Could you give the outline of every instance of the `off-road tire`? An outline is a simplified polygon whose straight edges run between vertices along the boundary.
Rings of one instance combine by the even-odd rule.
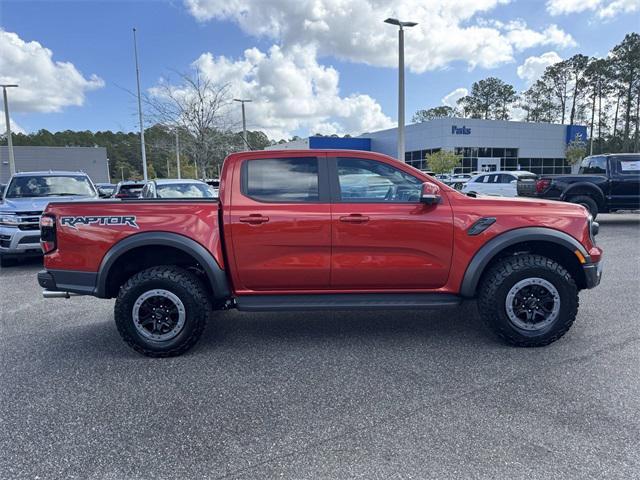
[[[597,202],[592,198],[588,196],[582,195],[570,197],[569,202],[579,204],[586,208],[594,219],[596,218],[599,212],[599,208]]]
[[[484,276],[479,287],[478,298],[478,306],[481,318],[488,327],[500,338],[509,344],[521,347],[536,347],[545,346],[561,338],[571,327],[577,314],[579,302],[578,291],[575,281],[566,269],[555,261],[544,256],[532,254],[523,254],[504,258],[495,264]],[[520,329],[510,320],[506,310],[506,301],[509,290],[517,283],[527,278],[540,278],[549,282],[556,288],[560,298],[560,309],[555,321],[541,330],[532,332]]]
[[[142,271],[133,276],[121,287],[115,303],[114,314],[116,326],[123,340],[136,351],[149,357],[168,357],[181,355],[193,347],[203,333],[211,308],[209,297],[202,283],[195,275],[184,269],[176,266],[157,266]],[[133,309],[134,303],[143,293],[156,289],[162,289],[170,292],[178,297],[185,307],[185,318],[184,325],[176,336],[166,341],[155,341],[145,337],[140,334],[134,324]]]

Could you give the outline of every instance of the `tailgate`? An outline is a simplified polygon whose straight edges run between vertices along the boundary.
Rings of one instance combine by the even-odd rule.
[[[517,181],[517,195],[522,196],[529,197],[536,196],[536,179],[522,179]]]

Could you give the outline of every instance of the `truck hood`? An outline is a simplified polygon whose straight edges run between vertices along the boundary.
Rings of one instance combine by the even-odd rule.
[[[10,198],[4,199],[0,204],[0,211],[43,211],[49,203],[56,202],[71,202],[92,200],[98,197],[84,196],[50,196],[48,197],[36,197]]]
[[[508,197],[481,195],[477,195],[474,201],[482,202],[488,205],[493,205],[497,208],[507,207],[510,208],[516,208],[520,207],[522,212],[537,212],[542,213],[546,210],[540,210],[540,208],[548,208],[553,210],[554,212],[578,214],[582,215],[586,214],[586,209],[580,205],[567,202],[552,200],[542,199],[534,197]]]

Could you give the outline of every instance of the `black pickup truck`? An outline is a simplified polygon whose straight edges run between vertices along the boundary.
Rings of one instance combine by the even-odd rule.
[[[565,201],[583,205],[591,214],[594,219],[599,214],[621,210],[629,210],[640,209],[640,154],[632,154],[617,154],[595,155],[584,158],[580,166],[578,174],[570,175],[543,175],[535,180],[523,180],[518,182],[517,187],[518,195]]]

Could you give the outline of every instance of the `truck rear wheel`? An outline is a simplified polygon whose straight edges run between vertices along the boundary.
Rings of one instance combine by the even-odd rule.
[[[578,289],[573,279],[566,269],[555,261],[541,255],[525,254],[505,258],[492,267],[483,279],[479,290],[478,305],[482,319],[492,331],[509,344],[524,347],[535,347],[548,345],[562,337],[570,328],[574,321],[578,310]]]
[[[598,216],[599,210],[597,202],[592,198],[588,196],[584,195],[580,195],[578,196],[572,197],[568,200],[572,203],[575,203],[584,206],[588,210],[594,220]]]
[[[138,352],[151,357],[166,357],[179,355],[187,351],[196,343],[203,332],[211,308],[207,293],[199,279],[193,274],[184,269],[174,266],[158,266],[139,272],[128,280],[121,288],[115,304],[114,316],[117,328],[124,341]]]

